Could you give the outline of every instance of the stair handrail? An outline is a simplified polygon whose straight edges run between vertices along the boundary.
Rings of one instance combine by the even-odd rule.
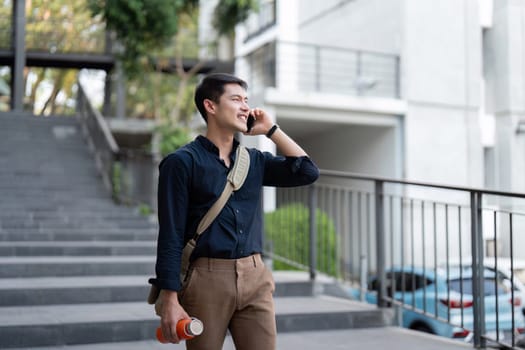
[[[87,141],[90,149],[94,154],[97,169],[102,177],[104,184],[112,193],[114,192],[113,175],[115,165],[119,157],[120,149],[111,132],[108,124],[102,115],[97,109],[93,107],[88,98],[82,85],[78,81],[77,103],[76,101],[77,116],[80,122],[83,134]]]

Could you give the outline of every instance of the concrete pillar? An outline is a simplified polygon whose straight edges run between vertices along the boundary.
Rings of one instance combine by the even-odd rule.
[[[116,118],[124,119],[125,117],[126,96],[126,92],[125,85],[126,87],[125,78],[125,74],[122,68],[122,64],[117,60],[116,65],[116,87],[115,85],[116,91]]]
[[[105,79],[104,92],[103,108],[102,112],[104,116],[109,116],[111,113],[111,94],[112,88],[111,75],[111,71],[106,70],[106,75]],[[105,37],[105,54],[113,54],[113,47],[112,42],[113,42],[111,34],[108,30],[106,30]]]

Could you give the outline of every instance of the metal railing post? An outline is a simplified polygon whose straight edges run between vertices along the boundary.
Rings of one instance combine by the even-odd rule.
[[[375,191],[375,217],[376,239],[376,255],[377,275],[380,282],[379,287],[377,301],[378,307],[386,307],[387,303],[384,299],[386,295],[385,257],[385,246],[384,217],[384,197],[383,199],[384,182],[380,180],[374,181]]]
[[[310,186],[309,189],[309,254],[309,264],[310,280],[314,281],[316,276],[317,256],[317,224],[316,219],[317,197],[317,192],[315,186]]]
[[[477,348],[486,348],[485,329],[485,319],[484,290],[483,244],[482,229],[482,208],[481,204],[482,196],[481,192],[471,191],[470,196],[471,224],[472,263],[472,280],[474,331],[474,346]]]

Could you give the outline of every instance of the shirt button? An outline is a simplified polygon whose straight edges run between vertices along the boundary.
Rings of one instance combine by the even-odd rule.
[[[242,234],[243,232],[242,228],[240,231],[239,229],[239,233]]]
[[[239,211],[237,208],[235,211],[238,215]]]

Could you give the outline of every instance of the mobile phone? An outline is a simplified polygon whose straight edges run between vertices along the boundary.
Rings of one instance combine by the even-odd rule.
[[[253,127],[255,121],[255,117],[251,114],[249,114],[247,121],[247,132],[249,133]]]

